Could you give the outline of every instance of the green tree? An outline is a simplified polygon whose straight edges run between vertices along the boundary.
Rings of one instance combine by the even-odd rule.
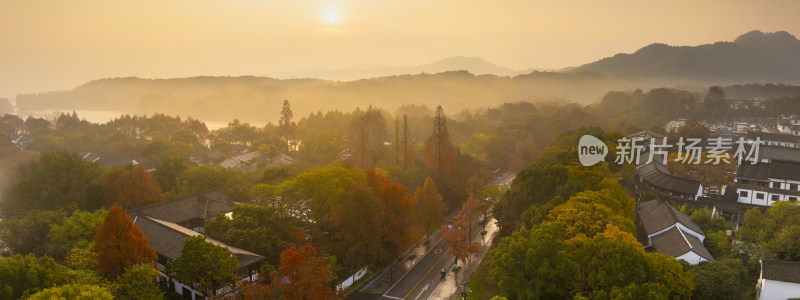
[[[188,170],[181,175],[179,179],[180,185],[178,191],[180,196],[184,196],[206,191],[213,189],[217,189],[229,196],[234,202],[245,202],[250,200],[250,185],[244,179],[240,171],[220,168],[211,166],[199,166]]]
[[[744,219],[745,225],[741,227],[738,235],[742,241],[757,245],[760,251],[764,251],[763,255],[767,257],[773,257],[784,260],[800,261],[800,202],[794,201],[781,201],[775,203],[768,209],[766,214],[762,214],[760,210],[756,209],[748,210],[745,214]]]
[[[722,217],[714,217],[711,210],[707,208],[703,208],[695,211],[691,215],[692,221],[701,227],[705,234],[709,234],[730,229],[730,227],[725,221]]]
[[[135,264],[126,268],[124,273],[117,277],[113,285],[113,293],[115,299],[164,299],[164,292],[158,286],[155,280],[159,275],[158,271],[151,265],[141,264]]]
[[[72,269],[77,270],[83,270],[92,271],[96,269],[98,262],[98,254],[91,250],[92,245],[90,243],[87,248],[75,247],[67,252],[62,264]]]
[[[338,153],[346,147],[344,135],[341,131],[328,131],[308,135],[303,140],[297,153],[297,158],[308,162],[315,165],[326,165],[339,159]]]
[[[68,217],[63,218],[61,222],[51,225],[51,229],[47,236],[47,251],[49,255],[59,260],[62,259],[67,252],[76,247],[86,249],[90,248],[93,239],[96,234],[99,227],[103,222],[108,212],[104,209],[99,209],[93,212],[76,211]]]
[[[100,208],[102,203],[102,194],[99,180],[102,170],[98,164],[87,162],[74,153],[62,152],[42,153],[39,161],[20,168],[19,181],[11,187],[10,191],[2,203],[2,213],[7,214],[20,214],[32,209],[53,210],[70,207],[86,210],[94,210]]]
[[[201,235],[187,237],[184,241],[184,245],[178,258],[167,263],[167,273],[179,281],[189,285],[196,283],[200,284],[206,295],[211,295],[215,288],[222,284],[235,279],[237,270],[239,266],[238,259],[233,255],[229,249],[206,241],[205,237]]]
[[[724,262],[719,261],[713,262],[702,262],[690,268],[691,273],[693,273],[696,284],[696,288],[692,296],[693,299],[736,299],[740,297],[740,292],[739,288],[740,284],[739,280],[740,276],[739,270],[732,268]],[[741,262],[734,259],[733,262],[738,263],[741,267]]]
[[[708,128],[702,124],[696,119],[688,119],[685,125],[677,129],[677,134],[679,137],[690,138],[697,138],[705,140],[709,137],[710,132]]]
[[[534,163],[519,172],[513,181],[509,190],[498,202],[494,212],[501,224],[502,225],[507,224],[512,226],[519,218],[520,214],[533,205],[540,205],[544,204],[560,193],[559,187],[565,184],[568,179],[567,169],[561,166],[553,165],[546,165],[539,163]]]
[[[110,300],[114,299],[111,293],[105,288],[97,285],[81,284],[68,284],[64,285],[48,288],[41,291],[35,294],[31,295],[30,300],[64,299],[91,300],[97,299],[98,300]]]
[[[293,113],[290,106],[288,100],[284,100],[281,112],[281,118],[279,121],[279,129],[287,144],[290,139],[294,123],[291,120],[293,116]]]
[[[733,248],[732,243],[730,239],[724,231],[719,231],[707,235],[703,242],[709,252],[714,258],[719,259],[732,256],[733,254]]]
[[[49,257],[37,257],[31,254],[25,256],[17,255],[10,257],[0,257],[0,299],[19,299],[24,296],[33,294],[45,288],[67,283],[70,281],[70,273],[68,268],[59,264],[53,259]]]
[[[724,117],[727,112],[729,108],[725,101],[725,92],[721,87],[717,86],[711,86],[708,90],[707,94],[704,100],[704,109],[707,114],[711,114],[713,119]]]
[[[489,272],[491,280],[497,285],[504,295],[518,299],[560,299],[567,298],[573,289],[572,284],[575,280],[577,265],[570,257],[568,247],[564,240],[566,236],[564,228],[559,224],[550,223],[537,226],[531,229],[525,229],[515,232],[510,236],[501,240],[496,249],[489,251],[492,258]]]
[[[254,187],[255,194],[259,195],[263,203],[276,208],[282,220],[285,220],[289,211],[297,211],[302,212],[306,219],[299,220],[311,228],[311,234],[313,238],[328,238],[330,227],[330,217],[334,208],[344,197],[354,183],[364,178],[364,174],[359,169],[344,167],[334,167],[312,169],[302,173],[293,179],[285,181],[276,187],[263,184],[259,184]]]
[[[281,221],[274,208],[243,204],[233,207],[232,218],[219,214],[213,218],[206,220],[204,230],[208,236],[223,242],[229,245],[248,250],[264,256],[270,264],[277,265],[280,252],[289,247],[287,241],[290,228]]]
[[[171,192],[179,186],[179,179],[184,172],[188,170],[188,166],[187,166],[184,158],[179,156],[171,155],[172,156],[167,156],[161,159],[158,166],[152,175],[153,179],[158,183],[163,192]]]
[[[45,255],[48,251],[48,234],[50,233],[52,225],[59,224],[67,213],[59,211],[52,211],[30,210],[22,216],[18,216],[0,221],[0,246],[4,246],[9,248],[12,254],[25,254],[32,253],[41,256]]]

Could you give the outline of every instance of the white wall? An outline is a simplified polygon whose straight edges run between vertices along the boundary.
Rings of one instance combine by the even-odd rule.
[[[759,299],[770,300],[783,300],[793,298],[800,298],[800,284],[777,281],[773,280],[759,279],[759,283],[761,291]]]
[[[692,251],[690,251],[678,257],[675,258],[678,260],[682,260],[680,259],[687,261],[689,264],[694,265],[698,264],[703,261],[707,261],[707,260],[696,253]]]

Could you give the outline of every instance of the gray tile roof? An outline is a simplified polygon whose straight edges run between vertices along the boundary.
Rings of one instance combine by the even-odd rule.
[[[638,172],[642,179],[650,184],[663,189],[682,194],[693,195],[697,194],[701,185],[699,181],[672,176],[662,164],[654,162],[652,162],[639,168]]]
[[[708,260],[715,260],[697,237],[684,232],[677,227],[673,227],[673,228],[651,238],[653,243],[654,248],[657,252],[674,257],[678,257],[691,251]]]
[[[692,222],[690,217],[687,215],[682,213],[673,207],[658,200],[649,200],[651,201],[640,202],[637,206],[637,213],[647,235],[649,235],[664,229],[674,224],[679,223],[697,233],[702,235],[704,234],[701,228],[696,223]]]
[[[787,161],[800,162],[800,149],[783,147],[761,145],[759,148],[759,159],[767,159],[770,161],[778,160]]]
[[[766,181],[770,178],[783,179],[800,180],[800,162],[785,161],[777,160],[773,160],[769,163],[758,163],[754,165],[749,163],[744,163],[738,167],[737,173],[737,177],[740,178],[760,180]]]
[[[222,193],[216,190],[212,190],[127,211],[129,216],[145,235],[150,246],[155,248],[157,253],[169,260],[173,260],[179,257],[186,237],[200,235],[199,233],[180,225],[180,223],[192,223],[197,222],[201,224],[206,219],[213,217],[218,213],[230,213],[236,204]],[[248,275],[247,267],[264,260],[264,257],[239,248],[229,246],[221,242],[207,237],[207,241],[230,249],[239,261],[239,275]]]
[[[744,163],[738,167],[736,177],[739,178],[759,180],[768,180],[770,165],[769,163],[758,163],[756,164]]]
[[[770,163],[769,178],[784,179],[800,180],[800,162],[794,162],[774,160]]]
[[[746,134],[746,140],[754,140],[759,137],[761,141],[770,141],[792,143],[800,143],[800,136],[791,135],[789,134],[771,133],[751,131]]]
[[[158,253],[170,260],[177,259],[180,255],[185,237],[202,235],[199,233],[174,223],[145,216],[136,216],[134,223],[144,234],[147,238],[150,246],[155,248]],[[248,266],[263,260],[264,257],[242,249],[230,246],[216,240],[207,237],[205,241],[230,249],[232,253],[239,260],[240,270],[244,269]]]
[[[800,262],[775,260],[762,260],[761,264],[762,266],[762,278],[770,280],[782,281],[783,282],[800,283]]]
[[[231,200],[221,192],[217,190],[212,190],[183,197],[134,209],[127,212],[132,219],[139,215],[146,216],[175,223],[181,223],[195,219],[207,219],[216,216],[217,213],[226,213],[231,212],[236,203]]]

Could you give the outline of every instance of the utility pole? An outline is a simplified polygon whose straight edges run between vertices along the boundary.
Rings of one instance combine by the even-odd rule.
[[[409,157],[408,143],[409,135],[408,128],[407,115],[404,115],[403,124],[403,136],[404,134],[403,143],[403,170],[406,171],[409,163]]]
[[[395,135],[396,139],[395,143],[396,147],[396,153],[395,162],[398,166],[400,164],[399,157],[400,144],[399,143],[399,116],[396,116],[396,121],[395,123],[396,131]]]

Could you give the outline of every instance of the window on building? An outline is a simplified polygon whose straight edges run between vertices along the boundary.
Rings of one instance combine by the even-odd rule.
[[[748,191],[740,191],[739,193],[740,197],[748,197],[749,195]]]
[[[765,194],[761,193],[756,193],[755,196],[756,194],[756,199],[761,200],[765,199]]]
[[[771,198],[772,201],[778,201],[780,200],[780,196],[778,195],[772,195]]]
[[[796,190],[796,186],[795,184],[787,183],[786,185],[786,189],[791,190]]]

